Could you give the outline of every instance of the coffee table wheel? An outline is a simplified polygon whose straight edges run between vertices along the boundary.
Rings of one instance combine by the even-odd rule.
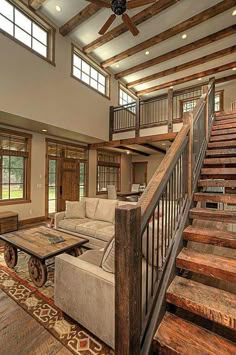
[[[6,263],[9,268],[14,268],[16,266],[18,257],[17,250],[17,248],[12,245],[8,243],[5,243],[4,252],[4,258]]]
[[[82,255],[82,249],[80,248],[75,248],[71,250],[70,249],[69,254],[75,257],[77,257],[81,255]]]
[[[47,279],[47,269],[44,263],[40,260],[35,257],[30,257],[28,264],[29,273],[32,280],[34,284],[38,287],[42,287],[45,283]]]

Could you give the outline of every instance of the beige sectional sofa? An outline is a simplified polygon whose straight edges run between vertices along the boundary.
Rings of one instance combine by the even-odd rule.
[[[110,239],[114,236],[115,231],[114,230],[115,208],[125,203],[120,201],[94,198],[85,198],[80,202],[66,202],[66,211],[57,213],[55,216],[55,228],[89,240],[89,242],[85,246],[91,249],[100,249],[105,247]]]

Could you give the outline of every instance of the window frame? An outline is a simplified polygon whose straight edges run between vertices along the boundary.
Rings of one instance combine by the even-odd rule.
[[[2,133],[25,138],[26,142],[27,148],[26,152],[19,154],[16,153],[18,151],[12,150],[8,150],[9,154],[9,156],[19,156],[24,157],[23,180],[23,196],[22,198],[12,199],[8,199],[0,200],[0,206],[5,206],[10,205],[21,204],[30,203],[31,201],[31,162],[32,140],[32,135],[24,132],[7,129],[0,127]],[[1,178],[0,185],[1,190],[2,188],[2,180]],[[11,153],[12,152],[16,152],[14,153],[12,155]]]
[[[119,170],[117,174],[117,182],[118,180],[117,192],[120,192],[121,190],[121,154],[116,152],[104,150],[102,149],[98,149],[97,152],[97,163],[96,182],[96,194],[99,195],[105,195],[107,194],[107,190],[105,191],[99,191],[98,188],[98,181],[99,183],[98,174],[98,170],[99,166],[114,168],[120,169]],[[117,163],[113,162],[99,161],[99,153],[114,155],[119,157],[119,162]]]
[[[8,2],[21,13],[47,33],[47,43],[46,47],[47,51],[47,56],[45,57],[39,53],[16,38],[2,29],[0,27],[0,34],[2,34],[8,38],[12,40],[35,55],[49,63],[55,66],[55,41],[56,29],[37,13],[37,14],[28,6],[20,0],[5,0]],[[25,30],[15,24],[14,19],[13,20],[13,26],[17,26],[20,29],[24,31]],[[34,37],[30,33],[31,39]]]
[[[110,100],[110,96],[111,78],[111,74],[106,71],[100,66],[85,55],[77,46],[72,43],[71,48],[71,77],[76,80],[83,84],[94,91],[95,92],[99,94],[103,97],[109,100]],[[90,85],[85,82],[81,79],[76,76],[73,72],[74,64],[74,54],[78,56],[78,57],[92,68],[105,77],[105,94],[104,94]],[[89,78],[91,78],[90,75]]]

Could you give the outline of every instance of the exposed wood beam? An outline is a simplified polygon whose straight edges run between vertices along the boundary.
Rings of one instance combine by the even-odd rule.
[[[155,146],[149,143],[142,143],[144,144],[139,144],[142,146],[157,152],[164,154],[166,154],[166,150]]]
[[[61,35],[66,36],[80,25],[91,17],[96,13],[101,10],[101,7],[97,6],[99,5],[93,4],[91,3],[83,9],[66,23],[62,26],[60,27],[59,31]]]
[[[233,80],[236,80],[236,74],[232,74],[234,75],[230,75],[220,78],[216,79],[215,82],[217,84]]]
[[[200,24],[217,15],[235,6],[235,0],[225,0],[212,7],[211,7],[204,11],[188,19],[165,31],[127,50],[106,60],[101,63],[104,68],[108,67],[137,53],[155,45],[174,36],[195,26]]]
[[[37,10],[42,6],[45,1],[46,3],[46,0],[28,0],[29,6],[35,10]]]
[[[236,67],[236,61],[226,64],[204,71],[194,74],[175,80],[159,85],[151,87],[147,89],[136,92],[137,96],[141,96],[146,94],[166,88],[169,88],[170,86],[174,86],[190,81],[207,76],[208,76],[219,73],[220,72],[228,70],[233,68]]]
[[[140,12],[131,18],[134,24],[137,26],[163,11],[174,4],[176,4],[176,0],[159,0],[159,1]],[[105,34],[84,47],[83,50],[85,53],[89,53],[96,49],[97,48],[107,43],[117,37],[128,31],[126,25],[122,23],[123,24],[121,24]]]
[[[118,79],[143,70],[148,68],[179,56],[200,48],[204,46],[225,38],[236,33],[236,25],[229,26],[229,27],[198,40],[189,44],[174,50],[166,53],[162,55],[140,64],[132,67],[116,74],[114,78]]]
[[[128,151],[141,155],[146,156],[150,156],[150,154],[136,149],[124,146],[118,146],[115,148]]]
[[[123,146],[135,144],[149,143],[153,142],[170,141],[174,141],[175,137],[176,137],[177,133],[164,133],[166,134],[161,134],[142,137],[124,139],[112,141],[90,144],[89,147],[91,149],[107,148],[112,147],[114,148],[118,146]]]
[[[208,62],[231,54],[235,52],[236,52],[236,45],[227,48],[205,56],[188,62],[172,68],[162,71],[146,77],[137,80],[129,83],[127,85],[128,89],[129,88],[139,85],[146,82],[152,81],[159,78],[163,77],[182,71]]]

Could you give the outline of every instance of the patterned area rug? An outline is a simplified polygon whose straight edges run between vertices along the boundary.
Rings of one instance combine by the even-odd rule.
[[[61,310],[55,306],[53,299],[54,289],[54,264],[48,266],[48,280],[44,286],[40,290],[35,287],[30,278],[28,272],[28,255],[22,252],[18,252],[18,261],[17,266],[13,269],[9,269],[6,265],[4,259],[3,247],[0,247],[0,288],[42,325],[73,354],[82,355],[114,355],[114,352],[77,323],[68,317],[65,317]]]

